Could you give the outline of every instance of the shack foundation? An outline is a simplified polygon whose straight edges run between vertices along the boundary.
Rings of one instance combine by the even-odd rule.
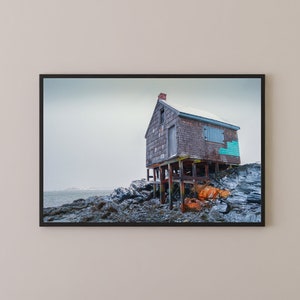
[[[179,189],[181,208],[183,208],[187,185],[193,188],[195,198],[196,196],[196,185],[204,183],[209,180],[209,174],[212,172],[218,172],[221,170],[228,168],[229,165],[217,162],[205,161],[197,159],[185,158],[178,158],[162,162],[162,163],[153,165],[148,167],[147,172],[147,181],[153,183],[153,192],[154,198],[157,193],[159,186],[159,197],[162,204],[166,204],[166,192],[168,195],[169,208],[172,209],[175,200],[174,195],[174,184],[176,184]]]

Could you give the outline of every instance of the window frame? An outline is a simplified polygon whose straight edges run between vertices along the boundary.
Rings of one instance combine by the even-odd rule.
[[[211,142],[221,144],[225,144],[225,134],[224,129],[213,127],[214,126],[205,125],[203,128],[203,137],[206,142]],[[210,132],[209,131],[211,130],[212,132],[213,130],[219,133],[214,133]],[[223,137],[219,139],[219,136],[221,136]],[[216,137],[218,138],[213,138],[213,136]]]

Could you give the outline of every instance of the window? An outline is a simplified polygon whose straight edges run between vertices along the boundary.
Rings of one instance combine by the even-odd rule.
[[[176,138],[176,129],[174,125],[168,129],[168,156],[170,157],[176,155],[177,151]]]
[[[204,139],[207,141],[219,143],[224,143],[224,130],[217,128],[208,126],[204,126],[203,133]]]
[[[160,112],[160,124],[163,124],[165,120],[165,118],[164,109],[161,109]]]

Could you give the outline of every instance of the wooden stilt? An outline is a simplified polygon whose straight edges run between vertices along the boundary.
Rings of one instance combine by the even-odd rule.
[[[153,187],[153,196],[155,199],[156,195],[156,170],[154,167],[153,172],[153,178],[154,182]]]
[[[196,188],[197,184],[196,179],[195,181],[195,177],[197,177],[197,173],[196,168],[197,167],[195,162],[193,162],[192,165],[192,174],[193,178],[194,194],[194,198],[198,197],[197,196]]]
[[[219,164],[217,161],[215,164],[215,173],[218,173],[219,171]]]
[[[149,181],[149,169],[147,169],[147,181]]]
[[[162,167],[159,167],[160,177],[160,201],[163,205],[165,202],[165,185],[164,181],[165,177],[164,171]]]
[[[180,191],[181,203],[182,205],[180,206],[184,207],[184,202],[185,190],[183,178],[183,161],[181,160],[179,160],[179,164],[180,178]]]
[[[173,194],[172,196],[173,192],[173,182],[172,167],[170,163],[168,165],[168,169],[169,177],[168,175],[169,187],[169,208],[172,209],[173,207],[173,198],[172,200]]]
[[[205,165],[205,177],[208,178],[209,178],[209,167],[207,163]]]

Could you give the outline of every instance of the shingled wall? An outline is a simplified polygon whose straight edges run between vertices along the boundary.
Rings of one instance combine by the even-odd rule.
[[[240,164],[240,157],[236,155],[238,152],[233,153],[233,149],[229,149],[226,152],[229,141],[229,146],[232,141],[238,142],[237,131],[220,126],[214,125],[209,124],[209,126],[220,129],[224,131],[224,143],[219,143],[207,141],[204,139],[203,130],[204,126],[208,126],[208,123],[198,121],[185,118],[179,118],[177,127],[178,133],[178,155],[183,156],[188,155],[197,158],[206,160],[210,160],[216,162],[223,162],[231,164]],[[225,149],[221,152],[220,149]],[[222,153],[229,153],[227,154],[220,154]],[[235,155],[228,155],[230,153]]]
[[[147,166],[164,161],[168,159],[167,154],[168,156],[167,142],[168,128],[174,125],[177,127],[178,118],[176,113],[172,110],[162,105],[161,103],[157,102],[156,106],[153,113],[152,118],[150,122],[146,136],[146,166]],[[164,109],[165,119],[163,124],[160,123],[160,115],[161,109]],[[178,135],[177,137],[177,143],[178,141]]]
[[[163,162],[169,159],[168,154],[168,129],[174,125],[176,126],[177,156],[187,156],[208,161],[232,164],[240,164],[240,160],[238,146],[238,138],[236,130],[231,129],[216,125],[209,124],[205,122],[179,117],[175,110],[169,108],[158,101],[154,110],[146,135],[146,165],[147,167],[154,164]],[[220,129],[224,131],[224,143],[218,143],[204,140],[203,130],[204,126],[209,126]],[[164,109],[164,123],[161,125],[160,118],[161,109]]]

